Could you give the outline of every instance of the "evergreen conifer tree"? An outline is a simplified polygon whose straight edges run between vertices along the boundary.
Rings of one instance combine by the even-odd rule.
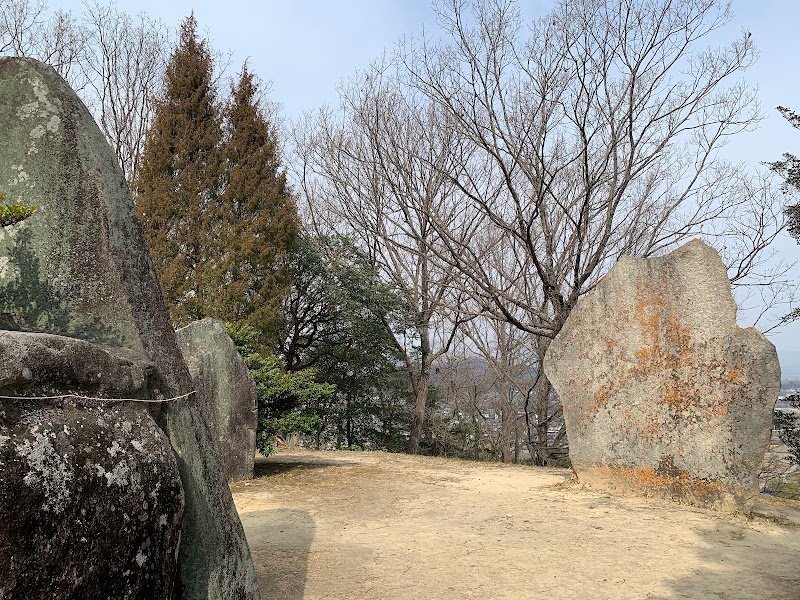
[[[180,326],[207,315],[206,307],[214,290],[211,281],[221,259],[215,242],[215,232],[218,228],[216,203],[221,167],[220,144],[222,134],[213,78],[212,56],[206,41],[198,39],[196,19],[191,15],[181,24],[180,39],[167,67],[164,96],[156,102],[154,121],[148,133],[134,186],[137,206],[162,291],[173,322]]]
[[[289,284],[286,255],[291,249],[299,230],[299,221],[295,202],[287,186],[285,172],[281,170],[279,149],[275,129],[262,112],[258,81],[244,64],[237,82],[232,85],[230,101],[226,108],[222,154],[224,159],[223,186],[217,202],[219,231],[216,238],[222,244],[215,280],[213,315],[230,322],[246,322],[261,333],[261,342],[273,346],[281,322],[282,302]]]

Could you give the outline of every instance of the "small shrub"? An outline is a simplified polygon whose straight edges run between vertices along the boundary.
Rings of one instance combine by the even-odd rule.
[[[789,458],[790,462],[796,465],[800,465],[800,417],[792,412],[785,412],[776,410],[774,414],[773,428],[777,430],[778,436],[782,443],[786,445],[789,452]],[[800,395],[793,395],[786,398],[790,405],[796,408],[800,408]]]
[[[267,456],[274,450],[274,437],[296,434],[318,437],[326,425],[325,417],[336,391],[335,385],[316,382],[313,368],[295,372],[287,372],[279,358],[272,355],[262,355],[256,350],[257,331],[248,324],[226,324],[226,329],[251,373],[256,384],[258,408],[258,419],[256,447],[262,455]]]
[[[0,204],[0,227],[6,227],[20,222],[28,218],[37,210],[37,206],[31,206],[19,204]],[[5,200],[7,194],[0,193],[0,202]]]

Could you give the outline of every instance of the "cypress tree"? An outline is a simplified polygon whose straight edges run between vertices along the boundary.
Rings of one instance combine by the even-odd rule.
[[[276,131],[261,109],[259,83],[245,64],[237,81],[232,84],[230,100],[226,108],[222,154],[224,158],[223,187],[218,200],[217,239],[223,243],[215,283],[213,315],[230,322],[246,322],[261,333],[261,342],[273,345],[281,322],[282,302],[289,285],[287,257],[299,232],[299,221],[295,202],[287,186],[285,173],[282,169]]]
[[[137,206],[163,294],[173,322],[182,325],[207,315],[211,278],[220,259],[214,243],[214,232],[217,228],[215,204],[219,185],[221,128],[212,73],[213,67],[212,58],[206,40],[198,40],[196,19],[191,15],[181,25],[179,43],[167,65],[164,96],[156,102],[153,124],[147,136],[134,187]]]

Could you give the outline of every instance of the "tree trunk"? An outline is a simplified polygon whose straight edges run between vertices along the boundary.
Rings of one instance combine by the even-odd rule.
[[[420,376],[412,416],[412,422],[409,440],[407,447],[407,453],[412,454],[418,454],[423,432],[429,385],[428,379],[426,375],[424,382]]]
[[[407,447],[407,454],[418,454],[422,437],[430,382],[430,354],[429,323],[418,326],[418,330],[420,337],[420,370],[416,379],[415,394],[415,401],[413,409],[410,435]]]

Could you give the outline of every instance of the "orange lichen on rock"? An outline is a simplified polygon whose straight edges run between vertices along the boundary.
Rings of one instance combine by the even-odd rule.
[[[596,484],[606,479],[609,484],[616,484],[628,488],[639,489],[643,491],[669,497],[683,497],[698,498],[712,501],[720,494],[722,487],[721,482],[693,477],[685,470],[678,470],[673,474],[663,474],[650,467],[629,468],[618,466],[600,466],[592,469],[592,481]]]
[[[742,374],[738,369],[731,369],[728,371],[723,373],[722,377],[726,382],[731,383],[741,378]]]
[[[640,348],[635,354],[638,361],[633,372],[644,377],[670,375],[662,385],[662,392],[658,400],[672,410],[675,418],[681,419],[699,417],[706,419],[725,416],[731,401],[704,398],[700,390],[706,381],[713,378],[713,373],[709,372],[704,382],[698,382],[694,367],[703,362],[696,354],[691,335],[669,312],[666,301],[660,293],[639,285],[637,289],[636,320],[649,340],[649,344]],[[742,371],[738,368],[727,364],[722,366],[722,372],[719,376],[723,384],[737,384],[742,378]],[[648,427],[642,430],[646,432],[652,428]]]
[[[612,395],[613,389],[612,385],[609,382],[600,386],[594,393],[594,402],[591,408],[592,415],[596,413],[607,405],[608,401]]]
[[[631,423],[631,428],[643,439],[649,442],[660,440],[666,432],[664,425],[657,419],[652,417],[651,417],[640,420],[637,420]],[[623,426],[623,431],[629,428],[627,427]]]
[[[641,374],[646,375],[683,368],[692,365],[692,350],[691,335],[670,312],[666,301],[662,295],[639,284],[637,288],[637,302],[635,306],[635,319],[650,342],[635,353],[640,362],[637,368]]]
[[[573,468],[581,481],[621,490],[625,488],[745,511],[756,492],[761,458],[769,443],[772,408],[779,386],[779,366],[774,348],[759,332],[736,329],[736,309],[725,267],[715,249],[696,241],[667,256],[647,259],[622,258],[596,289],[579,300],[563,329],[549,345],[543,368],[561,398]]]
[[[660,399],[662,403],[666,405],[675,411],[677,415],[685,415],[694,407],[699,403],[699,392],[692,386],[691,382],[677,380],[668,383],[666,388]]]

